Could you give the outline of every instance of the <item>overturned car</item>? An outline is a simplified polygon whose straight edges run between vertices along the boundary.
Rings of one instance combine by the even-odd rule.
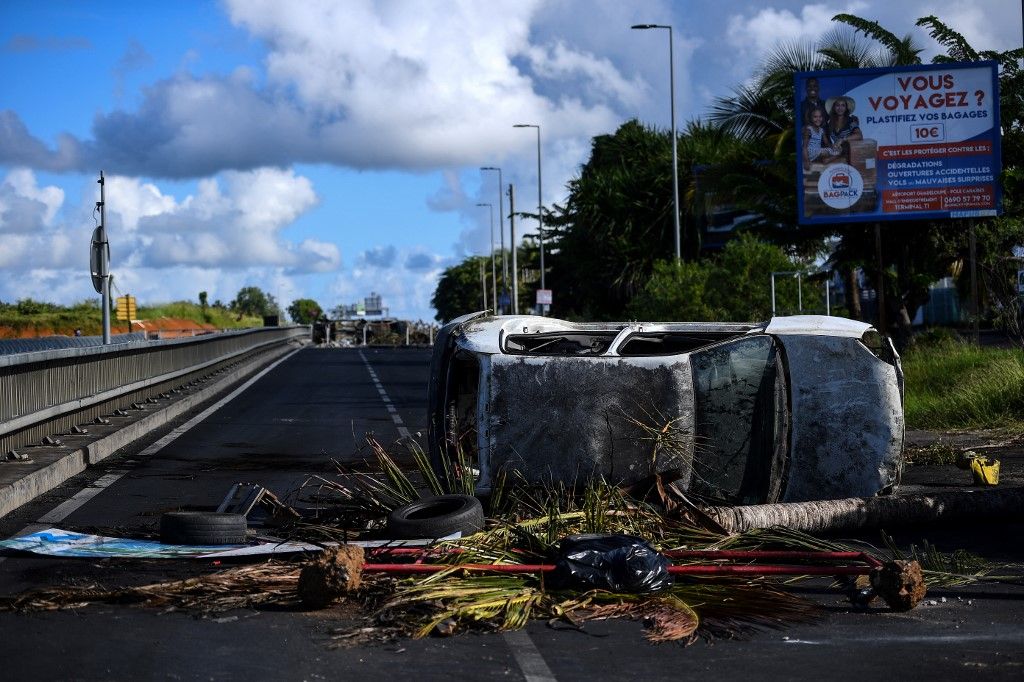
[[[893,345],[870,325],[838,317],[808,316],[780,317],[763,324],[687,323],[574,323],[534,316],[491,317],[479,312],[452,321],[439,332],[432,361],[429,400],[429,448],[435,468],[461,458],[478,471],[477,492],[488,493],[500,471],[513,472],[528,483],[580,483],[598,476],[618,485],[637,482],[657,473],[669,475],[691,495],[710,501],[740,504],[869,496],[893,491],[901,475],[904,431],[902,369]]]

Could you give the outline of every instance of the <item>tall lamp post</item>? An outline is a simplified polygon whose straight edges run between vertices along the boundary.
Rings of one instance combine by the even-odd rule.
[[[672,25],[644,24],[638,24],[630,27],[636,30],[659,29],[667,29],[669,33],[670,77],[671,121],[672,151],[673,187],[674,209],[675,249],[676,261],[681,260],[681,234],[678,177],[677,141],[675,107],[674,84],[674,63],[672,29]]]
[[[490,248],[492,271],[492,303],[497,310],[498,302],[496,288],[496,269],[494,249],[494,235],[493,204],[489,203],[477,203],[476,206],[481,207],[488,207],[490,210]]]
[[[537,132],[537,164],[538,186],[538,230],[540,246],[540,289],[546,289],[545,280],[545,266],[544,241],[542,211],[542,190],[541,167],[541,129],[539,125],[531,124],[516,124],[512,127],[521,128],[535,128]],[[541,306],[541,315],[546,312],[546,304]]]
[[[503,196],[504,190],[502,182],[502,173],[500,167],[495,167],[489,166],[480,168],[481,171],[496,171],[498,174],[499,216],[499,228],[503,278],[503,291],[507,296],[509,292],[508,285],[508,279],[509,275],[505,251],[504,238],[505,231],[504,226]]]

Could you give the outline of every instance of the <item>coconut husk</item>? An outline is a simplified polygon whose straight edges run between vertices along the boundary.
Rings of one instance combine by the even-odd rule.
[[[302,603],[308,607],[317,609],[326,607],[356,590],[361,585],[362,569],[365,561],[363,548],[350,545],[343,545],[335,548],[328,549],[305,565],[300,572],[297,589]]]

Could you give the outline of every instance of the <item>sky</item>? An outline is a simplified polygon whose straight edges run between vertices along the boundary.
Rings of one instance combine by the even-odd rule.
[[[501,181],[515,186],[517,210],[537,210],[538,130],[513,124],[539,125],[543,205],[565,202],[567,184],[588,158],[591,140],[633,118],[662,129],[670,128],[669,31],[631,31],[638,22],[672,25],[677,127],[704,116],[713,100],[750,78],[762,54],[780,42],[813,41],[836,26],[829,19],[842,11],[875,20],[899,35],[915,33],[928,61],[938,46],[913,22],[934,14],[980,49],[1008,49],[1022,45],[1020,0],[858,0],[808,3],[789,0],[487,0],[243,0],[162,2],[2,0],[0,9],[0,302],[27,298],[64,304],[95,298],[88,271],[89,241],[98,219],[99,171],[105,175],[106,218],[115,295],[131,293],[142,306],[180,300],[231,301],[243,286],[258,286],[285,305],[298,298],[314,298],[325,311],[378,292],[392,317],[433,320],[430,299],[442,269],[501,243],[498,174],[479,167],[501,167]],[[537,231],[534,222],[517,220],[517,237]]]

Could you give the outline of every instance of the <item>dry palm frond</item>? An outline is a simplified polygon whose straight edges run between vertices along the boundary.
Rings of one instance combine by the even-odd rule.
[[[579,621],[624,618],[644,621],[648,628],[646,636],[650,641],[659,643],[671,641],[690,640],[696,633],[700,624],[700,619],[696,611],[687,603],[673,594],[641,601],[623,601],[596,606],[576,615]]]
[[[68,608],[100,603],[135,604],[148,607],[179,608],[206,613],[274,604],[297,604],[296,587],[300,568],[296,565],[268,562],[260,564],[236,567],[208,575],[186,579],[125,588],[108,588],[98,585],[70,587],[47,587],[0,600],[0,609],[35,611]]]
[[[926,585],[949,587],[971,584],[981,582],[998,582],[1019,583],[1024,582],[1024,578],[1019,575],[994,576],[992,572],[1006,567],[988,561],[964,550],[957,550],[947,554],[942,552],[927,540],[923,540],[920,548],[914,544],[910,545],[909,556],[900,551],[891,537],[883,531],[882,540],[894,559],[901,560],[909,558],[918,562],[921,566]]]
[[[547,496],[515,488],[508,493],[507,516],[483,533],[447,543],[460,551],[446,556],[451,569],[423,578],[401,581],[381,612],[413,622],[411,634],[422,637],[453,621],[465,627],[514,630],[533,618],[560,619],[578,625],[589,620],[624,617],[644,621],[648,626],[647,637],[653,641],[689,640],[702,625],[707,632],[730,633],[810,619],[815,614],[813,605],[760,580],[685,580],[658,594],[616,594],[599,590],[581,592],[548,590],[540,575],[506,574],[492,575],[466,574],[458,569],[461,564],[499,563],[506,564],[550,563],[560,540],[569,534],[591,532],[628,534],[644,537],[663,547],[699,547],[723,544],[723,536],[664,518],[651,506],[629,500],[617,488],[598,482],[579,492],[565,488],[549,490]],[[762,537],[747,539],[747,546],[758,546],[773,543],[803,547],[811,540],[801,537],[770,536],[762,532]]]

